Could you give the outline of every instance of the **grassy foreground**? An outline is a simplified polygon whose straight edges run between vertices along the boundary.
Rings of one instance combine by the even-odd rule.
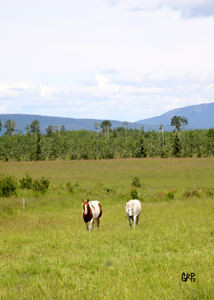
[[[18,196],[6,199],[0,198],[0,299],[166,299],[214,299],[214,198],[213,193],[214,159],[140,159],[89,161],[72,161],[0,163],[0,172],[14,175],[20,180],[28,170],[32,177],[37,178],[43,175],[50,178],[51,186],[46,195],[37,197],[30,191],[19,190]],[[138,190],[142,206],[142,212],[138,226],[134,230],[130,229],[125,214],[125,202],[130,199],[132,176],[139,176],[143,184]],[[94,229],[91,233],[87,232],[82,217],[81,200],[86,198],[99,200],[103,208],[100,230]],[[181,280],[182,272],[195,273],[195,282]],[[68,193],[65,188],[67,182],[78,183],[73,194]],[[184,197],[185,191],[196,188],[198,182],[198,194]],[[175,189],[174,199],[166,199],[163,194]],[[26,211],[22,207],[22,198],[26,199]],[[117,192],[120,187],[120,196]]]

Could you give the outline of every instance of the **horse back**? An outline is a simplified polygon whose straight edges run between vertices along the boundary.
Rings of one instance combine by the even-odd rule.
[[[130,201],[133,205],[134,209],[134,215],[140,215],[141,211],[141,202],[139,200],[135,199],[134,200],[130,200]]]
[[[96,219],[100,218],[102,215],[102,208],[100,202],[96,200],[88,202],[90,203],[90,206],[92,210],[93,218]]]
[[[141,211],[141,202],[140,201],[136,199],[137,200],[133,200],[134,202],[134,210],[136,215],[140,215]]]

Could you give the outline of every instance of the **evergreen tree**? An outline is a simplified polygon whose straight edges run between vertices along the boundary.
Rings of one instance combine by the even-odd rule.
[[[135,150],[134,151],[133,156],[139,158],[143,158],[141,157],[145,158],[147,155],[145,147],[144,138],[141,136],[138,140],[136,144]]]
[[[60,132],[61,135],[64,135],[66,131],[65,125],[61,125]]]
[[[177,132],[176,131],[174,138],[172,148],[172,156],[176,157],[180,157],[181,153],[181,145],[179,137]]]

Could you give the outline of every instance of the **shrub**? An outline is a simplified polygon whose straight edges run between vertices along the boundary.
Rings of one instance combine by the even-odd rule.
[[[66,184],[66,188],[68,192],[72,194],[74,192],[74,188],[71,184],[70,182]]]
[[[17,183],[14,177],[9,175],[1,174],[0,175],[0,197],[8,197],[13,194],[14,195],[16,195]]]
[[[106,187],[104,187],[103,190],[104,190],[108,193],[112,193],[116,191],[112,188]]]
[[[73,186],[77,188],[81,185],[80,184],[77,180],[76,182]]]
[[[35,179],[32,186],[35,193],[36,192],[41,192],[42,195],[47,191],[50,183],[49,179],[46,178],[42,176],[39,180]]]
[[[206,196],[213,196],[214,194],[214,192],[211,190],[205,190]]]
[[[38,192],[41,191],[42,188],[39,180],[35,179],[33,183],[33,188],[34,192]]]
[[[42,176],[40,180],[41,185],[43,185],[46,190],[49,188],[50,180],[46,178],[43,176]]]
[[[75,152],[71,152],[70,155],[70,160],[74,160],[78,159],[77,153]]]
[[[169,200],[174,199],[174,191],[171,191],[167,193],[166,196],[166,200]]]
[[[200,194],[199,190],[195,189],[193,190],[188,190],[184,192],[183,196],[187,198],[197,196],[195,197],[200,197],[201,196],[201,192]]]
[[[31,189],[33,184],[33,181],[32,176],[31,178],[28,172],[27,172],[25,176],[20,180],[19,179],[20,184],[20,188],[23,189]]]
[[[137,199],[138,197],[138,193],[136,189],[135,188],[130,191],[131,197],[133,199]]]
[[[140,181],[139,177],[136,176],[132,178],[132,186],[137,187],[142,187],[142,185]]]

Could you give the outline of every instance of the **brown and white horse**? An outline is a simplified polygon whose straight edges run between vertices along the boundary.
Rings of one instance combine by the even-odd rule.
[[[83,218],[86,225],[87,230],[91,231],[93,229],[94,225],[94,218],[97,222],[97,226],[99,229],[100,218],[102,215],[102,208],[100,202],[95,200],[89,202],[89,200],[85,201],[83,199]],[[89,221],[89,226],[88,224]]]

